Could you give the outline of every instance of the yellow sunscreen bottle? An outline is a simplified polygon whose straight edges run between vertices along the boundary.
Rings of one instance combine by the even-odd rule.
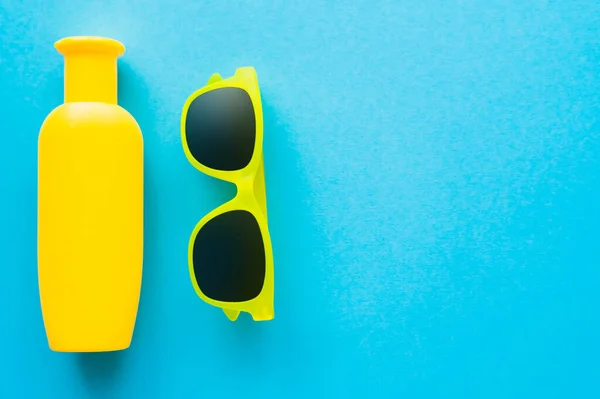
[[[129,347],[133,333],[141,288],[143,247],[143,139],[139,126],[131,115],[117,104],[117,58],[124,53],[125,47],[116,40],[98,37],[70,37],[58,41],[55,46],[65,59],[64,103],[49,113],[41,128],[38,144],[38,277],[43,318],[50,349],[62,352],[92,352],[121,350]]]

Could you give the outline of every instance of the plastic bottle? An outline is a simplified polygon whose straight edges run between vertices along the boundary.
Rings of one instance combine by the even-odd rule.
[[[141,286],[143,249],[143,139],[139,126],[131,115],[117,104],[117,58],[124,53],[125,47],[116,40],[98,37],[70,37],[58,41],[54,46],[65,58],[64,103],[49,113],[41,128],[38,145],[38,278],[43,318],[50,349],[61,352],[92,352],[122,350],[130,346],[135,323]]]

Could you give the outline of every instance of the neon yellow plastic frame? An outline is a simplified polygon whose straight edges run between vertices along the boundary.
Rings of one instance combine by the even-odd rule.
[[[181,125],[182,144],[187,158],[191,164],[204,173],[213,177],[235,184],[237,189],[236,197],[215,209],[201,219],[194,229],[190,238],[188,249],[188,261],[190,276],[196,293],[207,303],[221,308],[231,321],[235,321],[242,311],[250,313],[254,321],[266,321],[274,318],[274,273],[272,247],[267,220],[266,192],[264,174],[263,151],[263,113],[257,76],[253,67],[237,68],[234,76],[224,79],[218,74],[212,74],[206,86],[193,93],[186,101],[182,112]],[[195,277],[193,265],[193,247],[197,234],[208,221],[219,215],[234,210],[244,210],[249,212],[256,218],[262,235],[265,252],[265,278],[261,292],[253,299],[242,302],[225,302],[212,299],[205,295],[198,285]],[[198,162],[192,155],[188,146],[185,131],[187,114],[192,101],[199,96],[209,91],[227,87],[240,88],[247,92],[253,104],[256,122],[256,134],[254,152],[248,165],[241,170],[225,171],[210,168]]]

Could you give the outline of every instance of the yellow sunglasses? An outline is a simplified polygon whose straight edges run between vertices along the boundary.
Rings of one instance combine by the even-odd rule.
[[[224,79],[218,74],[212,75],[206,86],[193,93],[186,101],[182,112],[181,125],[182,144],[186,155],[191,164],[207,175],[236,184],[237,192],[233,199],[210,212],[196,225],[190,238],[188,250],[188,261],[191,280],[198,295],[206,302],[222,309],[230,320],[235,321],[242,311],[250,313],[255,322],[274,319],[274,273],[272,247],[268,229],[263,156],[263,114],[257,75],[253,67],[238,68],[234,76]]]

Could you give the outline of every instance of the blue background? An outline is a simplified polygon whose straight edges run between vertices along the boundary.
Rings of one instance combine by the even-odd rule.
[[[180,1],[0,1],[0,397],[5,398],[229,398],[347,397],[392,398],[531,398],[600,397],[599,331],[600,123],[600,6],[594,1],[457,0],[453,1]],[[62,58],[52,46],[61,37],[81,34],[109,36],[121,40],[128,48],[120,63],[120,103],[139,121],[145,136],[145,264],[142,295],[133,344],[126,352],[99,354],[57,354],[48,349],[39,305],[36,264],[36,135],[45,116],[62,101]],[[245,64],[257,67],[265,111],[265,156],[270,224],[276,262],[276,319],[269,323],[253,323],[247,314],[232,325],[221,312],[197,299],[189,280],[186,258],[188,237],[199,218],[232,196],[235,189],[198,172],[187,162],[180,143],[179,122],[183,101],[215,71],[227,76]]]

